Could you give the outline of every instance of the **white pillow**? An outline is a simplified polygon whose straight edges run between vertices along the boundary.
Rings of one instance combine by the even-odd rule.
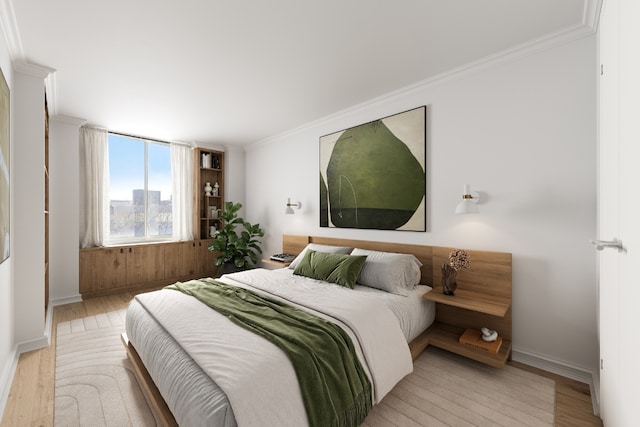
[[[409,291],[416,285],[420,284],[421,276],[420,268],[422,264],[413,254],[405,254],[373,251],[356,248],[351,252],[351,255],[366,255],[367,257],[364,265],[356,282],[362,285],[378,289],[403,296],[407,296]]]
[[[309,249],[313,250],[317,252],[331,253],[340,254],[349,254],[353,248],[319,244],[309,243],[297,257],[293,260],[289,266],[290,269],[295,269],[299,262],[303,259],[306,252]]]

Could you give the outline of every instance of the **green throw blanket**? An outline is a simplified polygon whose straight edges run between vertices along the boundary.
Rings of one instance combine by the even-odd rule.
[[[211,279],[200,279],[176,284],[166,287],[191,295],[225,316],[238,325],[263,337],[282,349],[291,361],[297,376],[310,426],[358,426],[364,419],[372,406],[371,384],[359,361],[350,337],[337,325],[288,304],[245,289]]]

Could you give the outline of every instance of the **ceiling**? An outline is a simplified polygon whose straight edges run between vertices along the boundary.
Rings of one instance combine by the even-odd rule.
[[[23,60],[55,69],[53,113],[80,118],[114,131],[167,140],[223,145],[242,145],[254,143],[382,95],[422,81],[523,44],[561,34],[592,31],[598,0],[285,0],[189,0],[173,1],[141,0],[88,1],[84,0],[0,0],[8,13],[14,41],[10,46],[12,60]]]

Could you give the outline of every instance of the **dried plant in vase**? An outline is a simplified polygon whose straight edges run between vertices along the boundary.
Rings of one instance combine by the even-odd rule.
[[[457,271],[468,269],[470,265],[470,256],[466,250],[458,249],[453,249],[449,255],[449,262],[442,265],[441,269],[442,271],[442,281],[443,293],[446,295],[453,295],[457,287]]]

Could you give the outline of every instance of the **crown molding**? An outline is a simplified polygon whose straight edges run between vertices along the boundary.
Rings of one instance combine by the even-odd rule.
[[[16,72],[30,76],[38,78],[47,79],[49,75],[55,72],[56,70],[52,68],[45,66],[28,62],[25,60],[20,59],[13,62],[13,68]]]
[[[13,68],[15,72],[36,78],[43,79],[47,98],[49,113],[52,116],[57,114],[57,95],[56,70],[52,68],[45,66],[28,62],[22,59],[13,61]]]
[[[599,21],[603,0],[586,0],[585,3],[583,13],[583,23],[587,26],[591,28],[593,32],[597,32]]]
[[[47,97],[48,110],[50,115],[57,115],[58,110],[57,105],[57,84],[56,73],[54,69],[45,79],[45,89]]]
[[[12,61],[24,58],[24,52],[14,11],[12,0],[0,0],[0,27],[2,27],[2,31],[8,47],[9,55]]]
[[[47,98],[50,114],[56,114],[57,110],[57,84],[55,76],[55,70],[51,68],[27,62],[14,9],[12,0],[0,0],[0,26],[6,42],[9,55],[14,70],[21,73],[32,76],[45,79],[45,89],[47,93]]]
[[[50,117],[51,121],[72,126],[81,127],[87,123],[86,119],[79,118],[71,116],[57,114],[56,116],[52,114]]]

